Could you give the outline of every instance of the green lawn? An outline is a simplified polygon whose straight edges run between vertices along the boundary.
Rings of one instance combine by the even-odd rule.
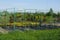
[[[24,31],[20,31],[18,30],[10,32],[7,34],[1,34],[0,32],[0,40],[60,40],[60,29],[54,29],[50,30],[34,30]]]

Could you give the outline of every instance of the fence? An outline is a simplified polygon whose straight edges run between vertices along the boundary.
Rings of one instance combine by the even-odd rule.
[[[57,20],[58,19],[57,16],[53,18],[53,15],[51,14],[51,16],[48,16],[49,17],[45,16],[44,12],[39,12],[37,9],[24,9],[24,10],[15,10],[15,8],[12,9],[6,9],[6,10],[0,12],[0,26],[6,29],[8,29],[11,30],[12,28],[14,31],[15,29],[27,29],[28,28],[28,29],[52,29],[52,28],[59,28],[60,27],[60,23],[57,22],[58,20]],[[59,20],[60,20],[60,19]],[[60,22],[60,21],[59,22]]]

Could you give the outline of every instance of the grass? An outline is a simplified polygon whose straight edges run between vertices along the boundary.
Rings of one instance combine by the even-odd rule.
[[[51,30],[32,30],[26,31],[28,30],[24,31],[17,30],[7,33],[9,34],[1,34],[0,32],[0,40],[60,40],[60,29],[53,29]]]

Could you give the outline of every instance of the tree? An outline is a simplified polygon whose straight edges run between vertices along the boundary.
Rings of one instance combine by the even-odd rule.
[[[60,17],[60,12],[58,12],[57,15],[57,17]]]
[[[53,15],[53,10],[54,9],[50,8],[49,12],[46,13],[46,16],[49,16]]]
[[[12,14],[11,13],[10,20],[9,22],[12,23],[14,22],[14,15]]]

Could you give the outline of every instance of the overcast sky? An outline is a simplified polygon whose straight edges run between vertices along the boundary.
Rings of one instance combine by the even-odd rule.
[[[60,0],[0,0],[0,9],[2,9],[12,8],[21,9],[38,9],[43,10],[47,10],[51,8],[53,8],[54,11],[60,11]]]

